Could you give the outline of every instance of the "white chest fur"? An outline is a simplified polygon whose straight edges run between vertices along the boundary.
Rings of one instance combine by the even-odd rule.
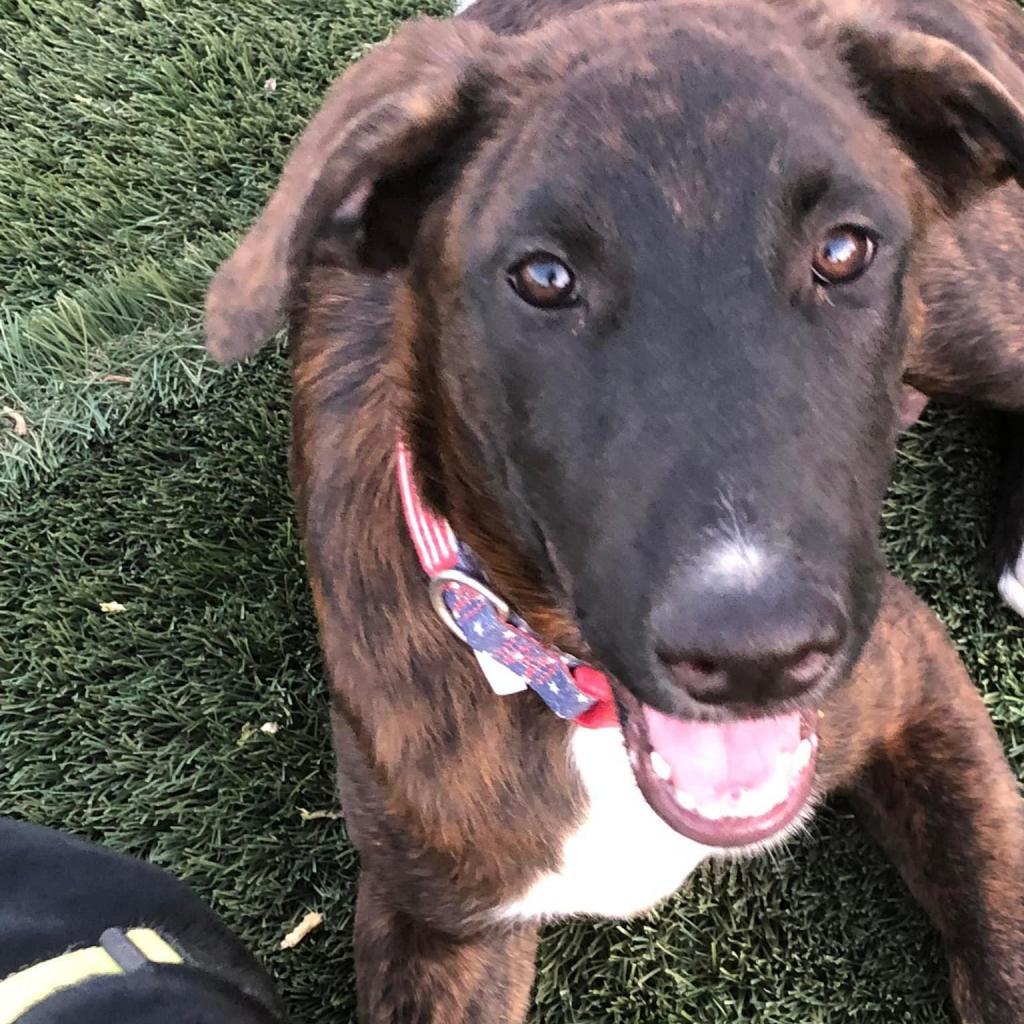
[[[618,729],[589,730],[577,728],[570,742],[571,755],[591,803],[583,823],[565,841],[560,869],[540,877],[521,898],[498,910],[504,920],[539,919],[578,915],[625,917],[646,911],[678,889],[688,876],[713,851],[674,832],[651,810],[636,785]]]

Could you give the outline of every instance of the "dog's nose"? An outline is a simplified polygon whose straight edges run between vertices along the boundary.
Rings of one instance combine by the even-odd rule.
[[[796,562],[775,558],[759,567],[759,571],[722,572],[717,564],[710,568],[693,565],[673,576],[665,593],[652,610],[651,623],[655,653],[673,682],[695,701],[718,706],[767,704],[806,693],[824,678],[846,636],[846,618],[836,598],[827,589],[806,578]]]

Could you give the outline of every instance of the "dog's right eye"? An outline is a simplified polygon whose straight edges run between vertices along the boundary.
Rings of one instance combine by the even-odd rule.
[[[549,253],[540,252],[532,254],[511,267],[508,273],[509,283],[518,295],[529,304],[542,309],[564,308],[573,305],[577,300],[576,278],[572,271],[563,261]]]
[[[864,229],[851,225],[841,225],[831,229],[818,245],[813,257],[812,270],[814,277],[821,285],[828,286],[852,283],[870,266],[877,248],[874,238]]]

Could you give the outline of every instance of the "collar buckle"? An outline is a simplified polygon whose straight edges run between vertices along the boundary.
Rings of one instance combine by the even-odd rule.
[[[440,572],[429,580],[429,592],[432,605],[437,614],[453,634],[462,641],[466,641],[465,633],[453,616],[445,602],[444,595],[446,587],[452,584],[470,589],[476,593],[491,605],[499,619],[507,622],[512,614],[509,605],[480,581],[457,569],[448,569]]]
[[[539,640],[527,623],[479,578],[484,574],[472,552],[458,541],[448,521],[427,509],[420,498],[406,445],[399,440],[396,452],[397,481],[406,525],[421,567],[428,579],[430,601],[436,613],[452,634],[471,649],[493,691],[502,697],[530,688],[557,716],[587,728],[600,728],[617,725],[614,703],[604,674],[580,664],[575,658]],[[585,685],[577,685],[577,675]]]

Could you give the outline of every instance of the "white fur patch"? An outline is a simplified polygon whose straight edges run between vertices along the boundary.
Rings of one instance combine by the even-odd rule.
[[[721,544],[711,551],[706,561],[705,570],[710,574],[728,583],[752,589],[760,583],[768,573],[770,566],[770,559],[763,550],[742,536],[738,536]]]
[[[758,543],[735,504],[729,491],[725,490],[719,493],[718,500],[723,514],[721,522],[715,532],[720,535],[696,564],[704,573],[730,585],[752,590],[770,573],[774,555]]]
[[[585,820],[564,843],[560,870],[541,876],[521,898],[497,910],[503,920],[541,919],[581,915],[628,917],[648,910],[677,890],[700,863],[715,851],[686,838],[671,829],[649,806],[635,783],[620,730],[613,728],[593,730],[577,728],[570,742],[571,755],[591,802]]]
[[[1024,549],[1022,549],[1015,564],[1004,569],[998,584],[998,590],[1004,601],[1015,611],[1020,615],[1024,617]]]

